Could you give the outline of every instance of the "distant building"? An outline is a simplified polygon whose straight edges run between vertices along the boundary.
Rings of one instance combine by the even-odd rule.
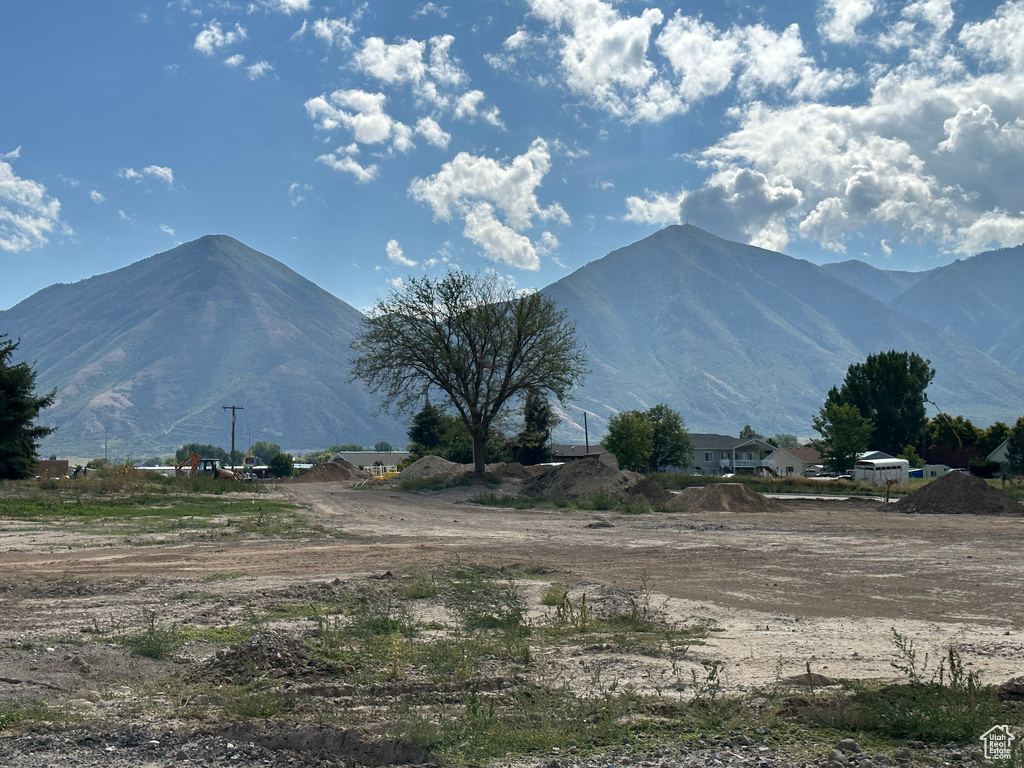
[[[1007,438],[993,451],[989,454],[988,459],[989,461],[1003,464],[1007,461],[1007,447],[1009,438]]]
[[[620,468],[616,457],[599,444],[588,446],[584,445],[552,444],[551,449],[551,462],[566,462],[590,458],[595,458],[603,463],[616,469]]]
[[[34,473],[38,478],[55,478],[62,477],[68,474],[69,468],[69,464],[68,460],[41,460],[37,462]]]
[[[775,464],[769,457],[762,459],[760,454],[774,451],[776,447],[758,438],[747,439],[715,434],[693,433],[690,436],[694,446],[693,467],[690,471],[696,474],[719,476],[727,474],[751,474],[775,472]]]
[[[775,464],[775,474],[781,477],[803,476],[821,465],[821,457],[817,450],[809,446],[796,446],[789,448],[777,448],[768,458]]]

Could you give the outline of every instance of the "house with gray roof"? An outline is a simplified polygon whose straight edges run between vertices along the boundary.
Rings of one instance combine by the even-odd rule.
[[[775,447],[765,441],[758,438],[747,439],[715,434],[699,433],[690,433],[694,446],[693,468],[689,470],[695,474],[718,476],[729,474],[754,474],[766,472],[775,472],[775,465],[769,458],[761,459],[762,453],[774,451]]]

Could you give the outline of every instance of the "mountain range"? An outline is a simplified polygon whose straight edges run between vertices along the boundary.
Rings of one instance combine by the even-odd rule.
[[[670,227],[596,260],[542,290],[571,316],[587,349],[591,372],[562,414],[557,440],[583,442],[583,411],[587,412],[591,443],[600,438],[605,420],[618,411],[664,403],[679,411],[692,431],[736,434],[747,423],[766,435],[784,431],[806,436],[829,387],[840,384],[850,364],[888,349],[913,351],[930,360],[937,373],[927,395],[948,414],[962,414],[981,427],[998,419],[1011,423],[1024,412],[1024,304],[1024,247],[989,252],[921,273],[880,270],[856,260],[819,266],[775,252],[731,242],[686,225]],[[53,285],[0,314],[0,331],[21,340],[20,357],[35,364],[40,391],[57,387],[57,401],[39,420],[60,429],[44,443],[43,452],[94,456],[108,443],[119,456],[169,452],[188,442],[229,443],[230,417],[223,406],[240,405],[238,444],[267,439],[291,450],[316,449],[340,442],[405,444],[406,420],[375,412],[379,402],[357,382],[349,382],[350,341],[360,328],[361,313],[273,259],[221,234],[202,238],[112,272],[70,285]]]
[[[1011,420],[1024,413],[1024,381],[1018,353],[1024,308],[1002,297],[1024,287],[1024,248],[988,253],[923,273],[886,272],[856,261],[820,267],[782,254],[721,239],[686,225],[669,227],[591,263],[545,289],[575,320],[588,349],[592,369],[579,404],[603,417],[626,408],[646,408],[663,401],[681,413],[693,430],[736,434],[747,423],[766,434],[789,432],[805,435],[829,388],[841,382],[850,364],[887,349],[913,351],[930,360],[937,374],[927,394],[948,413],[965,415],[977,424]],[[981,321],[970,328],[943,321],[958,315],[981,317],[992,320],[984,349],[977,348]],[[945,290],[951,283],[960,286],[955,296]],[[995,274],[1010,285],[992,285]]]

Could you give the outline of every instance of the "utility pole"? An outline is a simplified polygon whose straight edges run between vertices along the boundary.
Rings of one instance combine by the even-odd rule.
[[[231,443],[231,449],[230,458],[232,471],[234,469],[235,435],[236,415],[236,411],[244,409],[244,407],[232,405],[221,407],[225,410],[231,410],[232,414]]]

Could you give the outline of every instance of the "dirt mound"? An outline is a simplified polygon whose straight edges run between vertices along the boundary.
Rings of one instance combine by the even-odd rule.
[[[454,463],[438,456],[428,455],[418,460],[407,467],[399,474],[402,479],[414,479],[439,476],[448,477],[454,477],[471,470],[471,466]]]
[[[1004,516],[1024,516],[1024,506],[980,478],[961,472],[949,472],[924,486],[889,507],[893,512],[924,514],[966,514]]]
[[[643,478],[627,489],[628,496],[632,498],[642,498],[656,508],[663,508],[674,496],[657,482],[648,478]]]
[[[526,495],[536,497],[546,497],[559,496],[573,502],[586,500],[601,492],[605,492],[618,499],[623,500],[629,498],[630,490],[643,480],[643,476],[633,472],[616,470],[592,458],[565,463],[530,482],[523,491]]]
[[[527,468],[519,463],[507,463],[501,462],[499,463],[486,465],[485,470],[487,473],[491,473],[503,478],[524,480],[528,477]]]
[[[371,476],[371,473],[359,469],[344,459],[337,459],[329,462],[317,464],[305,471],[296,478],[295,482],[341,482],[366,479]]]
[[[319,678],[335,670],[331,666],[312,657],[306,647],[289,635],[275,630],[257,633],[227,650],[218,651],[215,657],[207,663],[198,676],[203,679],[213,677],[229,680],[250,679],[255,672],[271,673],[290,678]]]
[[[716,511],[751,513],[764,512],[787,512],[785,507],[750,489],[742,483],[715,483],[707,486],[687,488],[670,500],[664,507],[668,511],[689,513]]]

